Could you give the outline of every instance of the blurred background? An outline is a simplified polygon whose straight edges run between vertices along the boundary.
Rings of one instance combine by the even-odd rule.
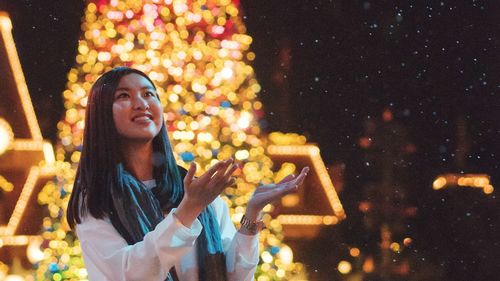
[[[266,114],[260,124],[264,131],[295,132],[317,144],[347,214],[347,219],[332,228],[323,228],[310,239],[298,242],[292,239],[288,243],[294,246],[294,259],[303,262],[311,280],[495,280],[500,272],[500,235],[498,194],[500,151],[500,22],[498,18],[499,4],[494,1],[434,1],[430,3],[414,1],[241,1],[241,13],[249,35],[254,39],[250,49],[256,54],[253,64],[261,90],[259,96]],[[66,86],[68,70],[74,65],[85,2],[72,0],[60,1],[0,1],[0,9],[9,13],[14,27],[13,34],[35,111],[44,137],[57,142],[57,123],[64,115],[62,93]],[[463,181],[489,179],[480,189],[471,187]]]

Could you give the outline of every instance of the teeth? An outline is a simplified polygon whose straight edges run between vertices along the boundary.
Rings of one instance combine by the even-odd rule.
[[[134,121],[147,121],[152,120],[147,116],[142,116],[134,118]]]

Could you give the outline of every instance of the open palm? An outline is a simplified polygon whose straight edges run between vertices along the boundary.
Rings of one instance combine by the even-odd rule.
[[[301,172],[298,176],[293,175],[289,175],[282,180],[276,184],[272,184],[264,185],[257,187],[252,197],[249,201],[247,207],[247,216],[251,219],[255,220],[260,212],[266,205],[271,203],[290,193],[296,192],[298,188],[303,182],[309,170],[309,167],[304,167]]]

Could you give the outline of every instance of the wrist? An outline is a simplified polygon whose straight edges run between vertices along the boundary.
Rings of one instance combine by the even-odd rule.
[[[203,210],[203,208],[199,207],[199,205],[194,203],[185,197],[184,197],[182,201],[180,203],[175,212],[175,214],[177,218],[181,223],[187,227],[189,227],[199,215]]]
[[[260,219],[261,215],[261,210],[252,206],[248,205],[245,212],[245,217],[252,221],[256,221]]]
[[[244,215],[240,221],[241,225],[239,232],[246,235],[255,235],[261,230],[266,227],[265,226],[262,220],[254,220],[249,218]]]

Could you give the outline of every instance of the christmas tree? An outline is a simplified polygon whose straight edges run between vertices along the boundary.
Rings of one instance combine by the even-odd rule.
[[[78,241],[65,220],[66,209],[80,155],[87,95],[93,82],[102,74],[114,67],[124,65],[142,70],[155,82],[165,111],[169,134],[179,165],[186,167],[190,162],[195,161],[200,173],[218,161],[233,157],[243,163],[236,185],[225,190],[223,199],[229,204],[232,221],[237,224],[244,212],[244,207],[257,184],[274,182],[281,179],[272,172],[272,162],[265,152],[266,141],[263,137],[259,123],[263,114],[262,103],[256,99],[260,87],[249,64],[256,55],[248,50],[252,40],[241,20],[239,1],[219,0],[178,1],[174,0],[101,0],[88,3],[84,16],[75,67],[70,70],[66,89],[63,94],[66,111],[64,119],[58,125],[60,142],[57,149],[57,159],[60,163],[57,179],[47,184],[39,195],[39,204],[47,205],[50,215],[43,222],[43,259],[37,263],[36,280],[83,280],[87,278]],[[280,223],[266,214],[264,220],[268,227],[260,234],[261,263],[257,270],[258,280],[292,279],[301,274],[301,265],[294,262],[280,250],[284,246]]]

